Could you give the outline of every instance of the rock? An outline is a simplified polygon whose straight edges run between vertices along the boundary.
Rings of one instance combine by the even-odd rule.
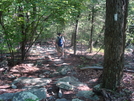
[[[21,77],[16,79],[11,83],[15,85],[16,83],[21,82],[23,84],[29,84],[23,88],[25,89],[26,88],[34,88],[41,87],[47,85],[48,82],[49,84],[52,80],[48,78],[40,78],[26,77]]]
[[[42,74],[46,75],[50,75],[50,71],[46,71]]]
[[[61,98],[63,94],[62,93],[61,89],[59,89],[58,96],[60,98]]]
[[[130,65],[125,65],[123,66],[127,69],[129,69],[133,67],[129,64]]]
[[[63,63],[62,66],[69,66],[69,64],[67,63]]]
[[[30,92],[35,95],[40,99],[38,100],[46,99],[46,92],[47,92],[46,88],[40,88],[36,89],[31,89],[26,91],[26,92]]]
[[[99,99],[99,97],[98,96],[93,93],[95,92],[89,91],[80,91],[75,95],[80,98],[81,97],[87,98],[91,100],[98,101]]]
[[[0,66],[3,67],[7,67],[8,63],[8,61],[6,59],[4,60],[1,62],[0,61]]]
[[[41,78],[45,78],[45,75],[41,74],[39,74],[40,79]]]
[[[99,85],[95,85],[93,88],[93,92],[98,95],[100,95],[102,91],[101,88],[101,84],[97,84]]]
[[[69,84],[69,82],[59,82],[55,85],[58,86],[60,88],[68,90],[74,90],[76,88],[74,86]]]
[[[57,99],[54,101],[69,101],[67,99],[63,98],[61,99]]]
[[[0,68],[0,72],[3,72],[5,69],[4,68]]]
[[[0,100],[9,100],[13,98],[13,96],[17,93],[5,93],[0,95]]]
[[[60,88],[68,90],[73,90],[77,87],[79,87],[85,85],[87,85],[82,83],[78,80],[78,79],[72,76],[66,76],[62,78],[59,78],[56,82],[56,86],[58,86]]]
[[[31,67],[35,65],[32,63],[27,63],[29,64],[25,64],[29,67]]]
[[[12,101],[29,101],[31,100],[34,101],[32,100],[39,101],[38,99],[40,99],[38,97],[30,92],[19,92],[21,93],[17,93],[13,98]]]
[[[72,76],[66,76],[62,78],[57,79],[59,80],[57,81],[69,82],[69,84],[71,84],[75,86],[82,86],[86,84],[82,83],[76,78]]]
[[[66,75],[68,71],[72,70],[67,66],[68,67],[61,68],[63,69],[59,72],[63,75]]]
[[[102,84],[97,84],[99,85],[95,85],[94,88],[95,89],[100,89],[101,85]]]
[[[18,88],[17,87],[17,86],[13,84],[10,86],[14,89]]]
[[[72,99],[72,101],[84,101],[77,98],[76,99]]]
[[[49,101],[55,101],[56,98],[53,96],[51,96],[47,98],[48,100]],[[47,101],[47,100],[46,99],[46,101]]]
[[[60,73],[59,72],[56,72],[52,73],[48,76],[51,77],[55,77],[60,75]]]
[[[8,60],[7,62],[6,57],[1,58],[3,59],[0,63],[0,71],[5,72],[3,73],[7,73],[7,72],[9,69],[8,64]]]

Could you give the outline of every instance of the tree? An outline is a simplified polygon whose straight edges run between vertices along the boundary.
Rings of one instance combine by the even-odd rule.
[[[113,90],[117,90],[115,89],[120,86],[120,82],[123,74],[124,60],[124,55],[125,41],[126,35],[125,37],[126,23],[128,3],[128,0],[106,0],[106,17],[105,26],[106,26],[105,30],[104,43],[105,47],[104,56],[104,63],[103,78],[102,87]]]
[[[93,5],[92,7],[92,11],[91,24],[91,30],[89,42],[90,53],[92,53],[93,43],[93,39],[94,27],[95,14],[95,10]]]
[[[78,33],[79,23],[79,19],[80,13],[77,17],[76,21],[75,30],[73,37],[74,38],[73,40],[74,52],[74,56],[76,53],[76,36]]]
[[[75,8],[79,8],[79,6],[83,0],[75,1],[65,0],[67,1],[57,0],[51,0],[47,1],[41,0],[33,0],[35,1],[27,0],[3,0],[0,4],[0,30],[2,30],[0,34],[1,34],[2,37],[1,38],[5,39],[6,43],[7,51],[9,51],[11,54],[11,58],[14,60],[12,57],[14,57],[14,52],[16,52],[16,47],[20,46],[20,49],[18,49],[22,52],[20,53],[22,62],[24,60],[25,60],[27,52],[28,52],[30,48],[33,44],[39,37],[42,34],[47,33],[48,29],[50,29],[50,26],[54,25],[58,25],[58,26],[60,30],[58,31],[62,31],[64,28],[65,21],[67,21],[72,13],[73,12],[75,12],[79,11]],[[73,14],[72,16],[76,16],[76,14],[74,13]],[[0,45],[4,45],[2,44],[0,44]],[[1,46],[4,47],[6,46]]]

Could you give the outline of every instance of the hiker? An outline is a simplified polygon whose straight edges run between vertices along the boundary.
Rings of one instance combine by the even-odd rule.
[[[60,57],[63,58],[64,58],[64,50],[65,40],[61,33],[57,33],[57,37],[55,43],[56,48],[58,55],[59,59]]]

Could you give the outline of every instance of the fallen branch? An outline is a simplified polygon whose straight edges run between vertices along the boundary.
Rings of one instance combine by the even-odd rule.
[[[122,71],[127,72],[129,72],[134,73],[134,70],[129,70],[125,69]]]
[[[88,67],[84,67],[80,68],[80,70],[91,69],[98,69],[102,70],[103,68],[104,67],[94,66],[86,66]]]
[[[102,70],[104,68],[100,66],[86,66],[88,67],[84,67],[80,68],[80,70],[93,69],[97,69]],[[123,69],[125,70],[122,71],[127,72],[129,72],[134,73],[134,70]]]

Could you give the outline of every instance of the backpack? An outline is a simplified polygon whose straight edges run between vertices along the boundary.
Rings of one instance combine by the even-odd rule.
[[[58,37],[58,43],[57,41],[58,46],[62,47],[63,45],[63,41],[62,36],[60,37]]]

